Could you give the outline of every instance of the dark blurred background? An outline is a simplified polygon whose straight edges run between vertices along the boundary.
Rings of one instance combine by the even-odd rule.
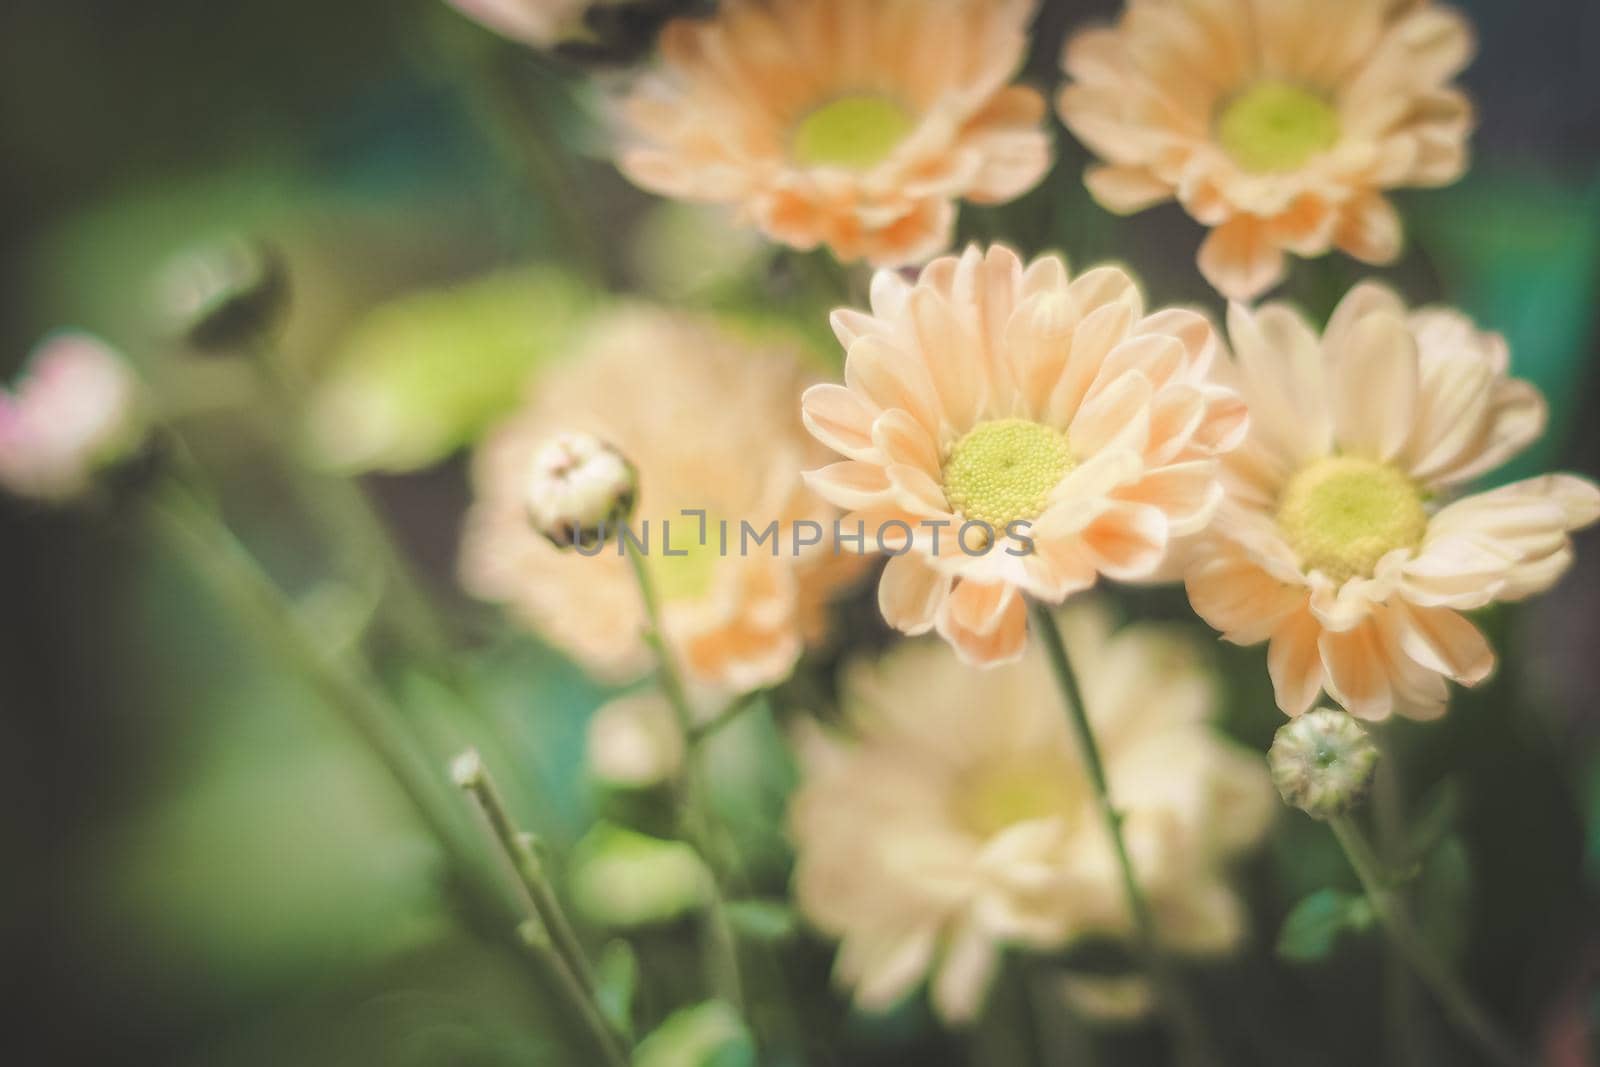
[[[207,596],[121,512],[45,514],[0,502],[0,939],[8,1063],[556,1063],[524,1005],[533,994],[442,902],[437,859],[376,769],[309,698],[240,640]],[[366,311],[397,294],[542,260],[572,266],[570,220],[527,194],[522,171],[537,162],[477,75],[486,53],[520,85],[529,136],[580,154],[596,142],[574,110],[572,80],[493,42],[436,0],[146,0],[8,0],[0,9],[0,370],[14,371],[38,337],[61,324],[99,331],[149,368],[171,355],[152,282],[170,256],[195,240],[233,229],[267,234],[286,251],[296,296],[284,350],[312,376]],[[1461,699],[1445,724],[1400,732],[1419,805],[1445,790],[1472,864],[1471,888],[1447,897],[1462,960],[1497,1011],[1584,1063],[1600,948],[1590,919],[1599,867],[1600,538],[1589,532],[1572,575],[1551,596],[1488,620],[1506,664],[1490,687]],[[1600,5],[1586,0],[1473,0],[1482,52],[1465,79],[1482,112],[1473,172],[1455,189],[1401,195],[1413,249],[1389,276],[1415,300],[1443,297],[1511,338],[1515,368],[1547,390],[1554,416],[1548,442],[1511,474],[1555,466],[1600,475],[1600,420],[1593,414],[1600,357]],[[1090,206],[1077,180],[1085,157],[1060,130],[1062,164],[1040,191],[1008,209],[967,216],[966,232],[1063,248],[1074,261],[1131,260],[1157,297],[1214,303],[1191,269],[1199,232],[1173,207],[1117,221]],[[590,815],[571,764],[595,691],[536,646],[490,634],[477,647],[500,688],[505,750],[566,787],[567,802],[537,813],[553,841],[571,841]],[[1303,1063],[1347,1063],[1375,1047],[1374,956],[1359,948],[1278,988],[1321,1048]],[[426,473],[369,482],[438,596],[477,625],[451,589],[455,528],[466,497],[459,460]],[[290,528],[281,478],[253,456],[250,422],[213,437],[214,458],[240,473],[231,506],[289,574],[319,551]],[[578,165],[576,188],[606,225],[595,227],[602,276],[615,285],[640,284],[622,234],[648,205],[596,158]],[[1294,848],[1311,830],[1295,823],[1261,869],[1264,935],[1294,896],[1331,876]],[[1049,84],[1066,27],[1113,12],[1115,4],[1047,3],[1031,77]],[[1341,260],[1299,274],[1288,292],[1322,315],[1359,269]],[[1275,722],[1248,685],[1234,730],[1262,748]],[[859,1062],[883,1062],[875,1041],[910,1056],[893,1027],[867,1036]],[[1248,963],[1208,992],[1216,1000],[1248,987]],[[1254,652],[1226,656],[1240,677],[1260,672]],[[960,1062],[934,1039],[914,1062]],[[1449,1064],[1448,1038],[1420,1019]]]

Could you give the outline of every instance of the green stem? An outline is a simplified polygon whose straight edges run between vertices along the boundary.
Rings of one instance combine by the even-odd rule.
[[[522,889],[527,920],[518,927],[520,937],[530,950],[543,957],[560,990],[610,1064],[626,1065],[630,1057],[615,1028],[608,1024],[598,1002],[598,987],[587,958],[562,909],[540,859],[532,836],[518,831],[504,803],[502,796],[476,750],[468,750],[456,759],[451,770],[459,787],[470,797],[497,846],[500,857],[515,875]]]
[[[1498,1027],[1415,927],[1402,898],[1386,881],[1381,863],[1361,829],[1347,815],[1330,820],[1330,826],[1343,849],[1391,943],[1407,961],[1420,980],[1432,991],[1449,1019],[1501,1067],[1529,1067],[1533,1061]]]
[[[1392,1062],[1397,1065],[1420,1065],[1429,1062],[1422,1031],[1415,1023],[1418,1018],[1419,992],[1404,956],[1391,940],[1385,943],[1384,978],[1385,1021]],[[1406,819],[1404,788],[1390,730],[1373,728],[1369,725],[1368,732],[1381,753],[1374,779],[1373,806],[1378,834],[1379,853],[1385,867],[1393,871],[1407,861],[1409,848],[1405,832]]]
[[[714,875],[706,915],[707,956],[713,984],[719,994],[743,1014],[745,1002],[736,941],[726,908],[726,897],[721,884],[721,869],[711,848],[704,809],[710,798],[700,784],[695,717],[662,626],[660,604],[645,558],[639,546],[624,534],[621,538],[622,549],[631,564],[646,615],[645,638],[657,660],[658,684],[671,706],[685,746],[683,775],[678,783],[678,814],[684,838],[695,848]]]
[[[1114,805],[1103,761],[1087,712],[1087,707],[1052,609],[1047,604],[1032,603],[1033,620],[1060,689],[1105,829],[1113,847],[1140,954],[1157,987],[1160,1004],[1174,1032],[1182,1061],[1195,1065],[1215,1063],[1202,1022],[1160,948],[1153,913],[1137,879],[1122,829],[1123,818]]]

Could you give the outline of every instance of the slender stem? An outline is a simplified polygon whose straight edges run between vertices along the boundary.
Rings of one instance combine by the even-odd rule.
[[[1330,824],[1388,937],[1422,981],[1433,992],[1449,1019],[1496,1063],[1506,1067],[1528,1067],[1532,1062],[1486,1013],[1462,983],[1415,928],[1402,898],[1386,883],[1382,865],[1363,832],[1348,816],[1331,819]]]
[[[1088,717],[1087,709],[1062,636],[1050,606],[1035,602],[1032,606],[1033,620],[1059,685],[1104,826],[1115,853],[1125,897],[1132,917],[1138,950],[1158,988],[1160,1003],[1176,1036],[1179,1051],[1185,1061],[1196,1065],[1215,1063],[1203,1025],[1159,947],[1153,913],[1137,879],[1122,829],[1123,817],[1114,805],[1103,760]]]
[[[695,724],[690,728],[689,740],[692,746],[698,746],[760,705],[766,696],[766,691],[756,690],[739,697],[712,718],[704,722]]]
[[[1420,1065],[1429,1062],[1423,1032],[1415,1023],[1418,1018],[1419,992],[1405,958],[1393,941],[1385,941],[1384,990],[1385,1019],[1391,1059],[1395,1065]],[[1368,732],[1382,753],[1375,774],[1372,799],[1377,829],[1379,854],[1386,869],[1395,870],[1408,859],[1404,789],[1400,766],[1389,729],[1373,728],[1369,723]]]
[[[452,804],[427,759],[419,753],[399,713],[355,661],[330,659],[303,628],[291,604],[211,508],[186,488],[175,485],[164,486],[151,500],[149,511],[158,531],[181,557],[197,568],[219,596],[281,656],[303,676],[326,702],[340,713],[375,752],[422,820],[453,855],[476,856],[458,808]]]
[[[515,875],[523,892],[527,918],[518,928],[520,940],[542,959],[556,981],[557,987],[584,1023],[597,1046],[603,1051],[609,1064],[625,1065],[630,1058],[615,1028],[609,1024],[599,1006],[595,976],[548,879],[531,836],[516,829],[498,789],[476,750],[467,750],[452,763],[452,777],[472,801],[497,846],[500,857]]]
[[[727,915],[725,896],[721,884],[720,864],[716,862],[702,808],[710,799],[700,787],[695,717],[662,626],[659,600],[644,556],[639,546],[624,535],[620,541],[634,573],[646,616],[645,638],[656,656],[658,684],[672,708],[685,743],[684,771],[677,785],[679,816],[682,833],[714,874],[706,918],[707,958],[715,989],[742,1013],[744,1009],[743,983],[734,933]]]
[[[486,822],[526,895],[526,902],[547,931],[556,950],[567,962],[580,986],[591,996],[598,987],[587,958],[558,900],[539,854],[536,839],[516,827],[504,802],[503,795],[476,750],[467,750],[451,765],[454,779],[473,801]]]
[[[629,1067],[630,1057],[620,1046],[614,1032],[605,1019],[594,997],[584,991],[553,945],[544,927],[535,919],[529,918],[517,927],[518,939],[530,954],[550,975],[557,989],[582,1021],[594,1044],[601,1052],[607,1067]]]

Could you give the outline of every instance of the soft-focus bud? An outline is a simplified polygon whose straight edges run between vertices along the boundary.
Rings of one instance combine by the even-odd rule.
[[[683,738],[669,703],[656,691],[618,698],[602,707],[590,721],[587,736],[587,749],[590,771],[597,780],[607,785],[625,789],[647,789],[675,777],[681,766],[684,753]]]
[[[222,352],[238,349],[275,328],[287,306],[289,291],[287,275],[281,256],[269,245],[246,237],[230,236],[186,252],[170,263],[159,280],[159,300],[173,332],[196,350]]]
[[[464,14],[501,35],[539,49],[553,49],[576,61],[618,62],[635,60],[650,49],[662,24],[671,17],[707,9],[707,0],[446,0]]]
[[[672,923],[703,907],[708,899],[711,875],[693,848],[682,842],[653,837],[602,821],[574,846],[567,866],[573,902],[585,919],[599,927],[625,929]]]
[[[143,441],[145,424],[141,416],[138,380],[122,357],[100,341],[84,334],[61,334],[47,340],[36,350],[12,391],[0,390],[0,486],[19,496],[61,503],[86,492],[100,471],[132,456]]]
[[[534,528],[558,547],[592,547],[614,535],[632,514],[637,494],[637,472],[631,463],[617,449],[587,434],[562,434],[543,446],[534,457],[525,499]]]
[[[1362,802],[1379,760],[1379,751],[1362,726],[1346,712],[1322,708],[1296,718],[1279,729],[1268,754],[1273,779],[1285,802],[1319,819],[1333,818],[1350,812]]]

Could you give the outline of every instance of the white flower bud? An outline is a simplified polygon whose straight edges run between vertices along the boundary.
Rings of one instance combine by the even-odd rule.
[[[43,343],[31,357],[27,369],[12,391],[0,390],[0,485],[16,495],[60,503],[85,493],[101,470],[130,456],[141,444],[145,424],[139,412],[139,384],[123,358],[97,339],[83,334],[61,334]]]
[[[587,734],[587,750],[591,774],[602,783],[624,789],[648,789],[677,776],[684,754],[684,742],[670,705],[659,693],[652,691],[618,698],[602,707],[590,721]]]
[[[583,434],[562,434],[541,448],[534,458],[527,488],[526,502],[530,518],[536,529],[558,547],[593,546],[614,535],[632,513],[637,493],[637,474],[632,464],[619,451],[599,439]]]
[[[1322,708],[1296,718],[1279,729],[1268,755],[1273,780],[1286,803],[1322,820],[1346,814],[1360,804],[1373,777],[1380,753],[1362,726],[1344,711]]]

